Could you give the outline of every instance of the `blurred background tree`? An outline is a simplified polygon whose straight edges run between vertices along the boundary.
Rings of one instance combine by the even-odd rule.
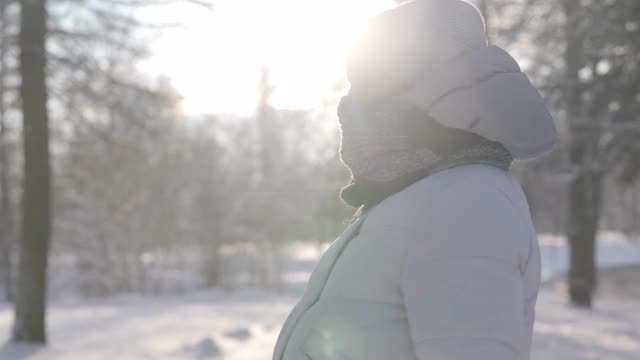
[[[51,195],[49,145],[49,116],[47,108],[46,65],[46,36],[47,30],[46,1],[25,1],[21,3],[20,14],[20,27],[18,41],[19,50],[20,100],[23,119],[22,127],[23,161],[22,209],[18,275],[17,280],[13,337],[14,341],[23,342],[46,342],[45,320],[47,279],[47,265],[51,225]]]
[[[561,1],[533,0],[519,1],[498,0],[482,3],[491,25],[489,29],[497,44],[510,47],[521,60],[525,70],[542,90],[553,110],[563,139],[554,154],[521,172],[540,231],[565,232],[570,245],[569,297],[572,303],[583,306],[591,306],[592,296],[597,284],[597,271],[595,263],[595,247],[597,232],[605,227],[637,234],[637,229],[632,226],[617,226],[613,223],[635,223],[637,218],[634,201],[606,200],[616,193],[637,191],[640,121],[637,114],[640,103],[638,57],[640,53],[640,2],[629,0],[594,1],[567,0]],[[566,219],[559,223],[552,219]],[[564,194],[559,197],[551,194]]]
[[[12,301],[12,287],[13,267],[11,262],[14,248],[15,228],[13,189],[15,185],[14,170],[12,162],[15,151],[14,147],[15,141],[11,137],[16,135],[11,128],[8,120],[10,108],[9,100],[15,103],[15,95],[12,101],[9,95],[12,91],[10,83],[11,78],[15,79],[17,70],[15,66],[15,61],[11,62],[9,49],[14,48],[10,43],[14,38],[10,36],[11,28],[16,26],[15,18],[9,11],[7,2],[3,0],[0,4],[0,268],[1,280],[5,300]]]

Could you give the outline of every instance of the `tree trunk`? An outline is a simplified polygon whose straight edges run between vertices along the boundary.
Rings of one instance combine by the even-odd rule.
[[[205,258],[205,286],[208,288],[213,288],[218,287],[221,283],[223,269],[221,251],[222,245],[219,238],[214,239],[209,239],[210,243],[205,243],[204,251],[206,251]]]
[[[21,234],[18,275],[13,336],[14,341],[46,343],[45,321],[47,280],[46,275],[51,222],[50,215],[50,184],[49,139],[46,80],[46,54],[45,49],[46,27],[46,0],[21,0],[21,23],[19,40],[20,52],[21,95],[23,118],[23,140],[24,162]]]
[[[570,160],[576,174],[569,185],[568,227],[567,234],[570,247],[570,265],[568,275],[569,298],[571,303],[579,306],[592,307],[592,296],[596,284],[595,245],[603,187],[601,171],[597,167],[596,150],[598,138],[593,129],[584,123],[587,118],[583,110],[582,94],[579,87],[579,71],[583,66],[584,56],[583,52],[584,40],[583,28],[580,26],[582,6],[579,0],[563,0],[563,8],[566,18],[565,28],[566,44],[565,56],[566,76],[566,87],[565,92],[568,124],[571,132],[570,149]]]
[[[12,262],[13,256],[13,218],[9,186],[9,170],[10,172],[9,160],[6,131],[6,126],[3,115],[2,105],[0,105],[0,274],[2,283],[5,293],[5,300],[12,301],[13,297],[13,270]],[[0,89],[0,104],[2,101],[2,94]]]
[[[13,216],[10,196],[9,171],[10,173],[8,137],[5,117],[6,113],[5,101],[6,87],[6,77],[7,31],[6,1],[0,1],[0,274],[3,287],[5,291],[5,299],[11,302],[13,293],[12,284],[12,256]]]
[[[9,168],[6,158],[8,157],[6,153],[7,151],[5,131],[5,125],[0,113],[0,274],[2,283],[5,293],[5,300],[11,302],[13,298],[12,263],[13,246],[12,237],[13,233],[12,228],[12,209],[9,197],[10,195],[8,182],[9,178],[8,174]]]
[[[593,292],[597,285],[597,270],[595,260],[595,245],[599,219],[601,199],[603,189],[602,182],[602,175],[592,171],[587,171],[580,174],[573,179],[570,185],[569,227],[568,234],[570,249],[570,268],[568,276],[569,290],[569,296],[572,304],[585,307],[591,307]]]

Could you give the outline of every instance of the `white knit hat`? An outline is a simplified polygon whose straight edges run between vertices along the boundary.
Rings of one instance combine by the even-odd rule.
[[[463,0],[412,0],[379,14],[370,21],[369,31],[355,45],[352,52],[347,56],[347,65],[348,75],[352,83],[362,76],[370,77],[376,75],[395,80],[405,81],[410,79],[418,72],[424,72],[429,67],[435,68],[439,65],[466,51],[488,46],[483,17],[475,6]]]
[[[515,59],[500,47],[488,46],[483,17],[475,6],[463,0],[412,0],[382,13],[371,20],[369,30],[354,46],[352,51],[347,57],[347,74],[351,83],[350,96],[354,98],[372,96],[376,97],[402,93],[411,104],[444,126],[468,131],[504,145],[515,159],[522,160],[536,157],[552,149],[557,137],[555,125],[542,97],[519,67]]]
[[[455,43],[460,45],[466,49],[473,49],[487,45],[487,41],[485,23],[482,15],[476,7],[467,1],[457,0],[419,0],[406,3],[398,7],[398,10],[404,6],[414,6],[424,17],[424,24],[427,28],[426,31],[433,31],[447,37]]]

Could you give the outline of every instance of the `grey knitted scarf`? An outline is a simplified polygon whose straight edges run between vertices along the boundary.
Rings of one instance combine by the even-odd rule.
[[[342,200],[354,207],[370,207],[417,181],[436,172],[453,167],[468,164],[488,164],[507,170],[510,166],[513,158],[503,145],[467,131],[446,127],[409,103],[403,95],[399,94],[377,98],[355,98],[351,95],[343,97],[338,108],[342,137],[340,152],[341,159],[351,172],[351,181],[341,191]]]

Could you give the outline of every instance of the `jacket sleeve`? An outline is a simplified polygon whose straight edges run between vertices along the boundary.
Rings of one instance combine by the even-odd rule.
[[[496,360],[521,359],[526,339],[524,282],[520,267],[518,253],[527,241],[522,220],[517,218],[506,203],[491,203],[493,194],[486,193],[481,195],[489,199],[468,199],[464,201],[453,201],[445,206],[438,214],[430,215],[423,234],[409,239],[401,286],[417,360]],[[483,209],[473,203],[483,204]]]

